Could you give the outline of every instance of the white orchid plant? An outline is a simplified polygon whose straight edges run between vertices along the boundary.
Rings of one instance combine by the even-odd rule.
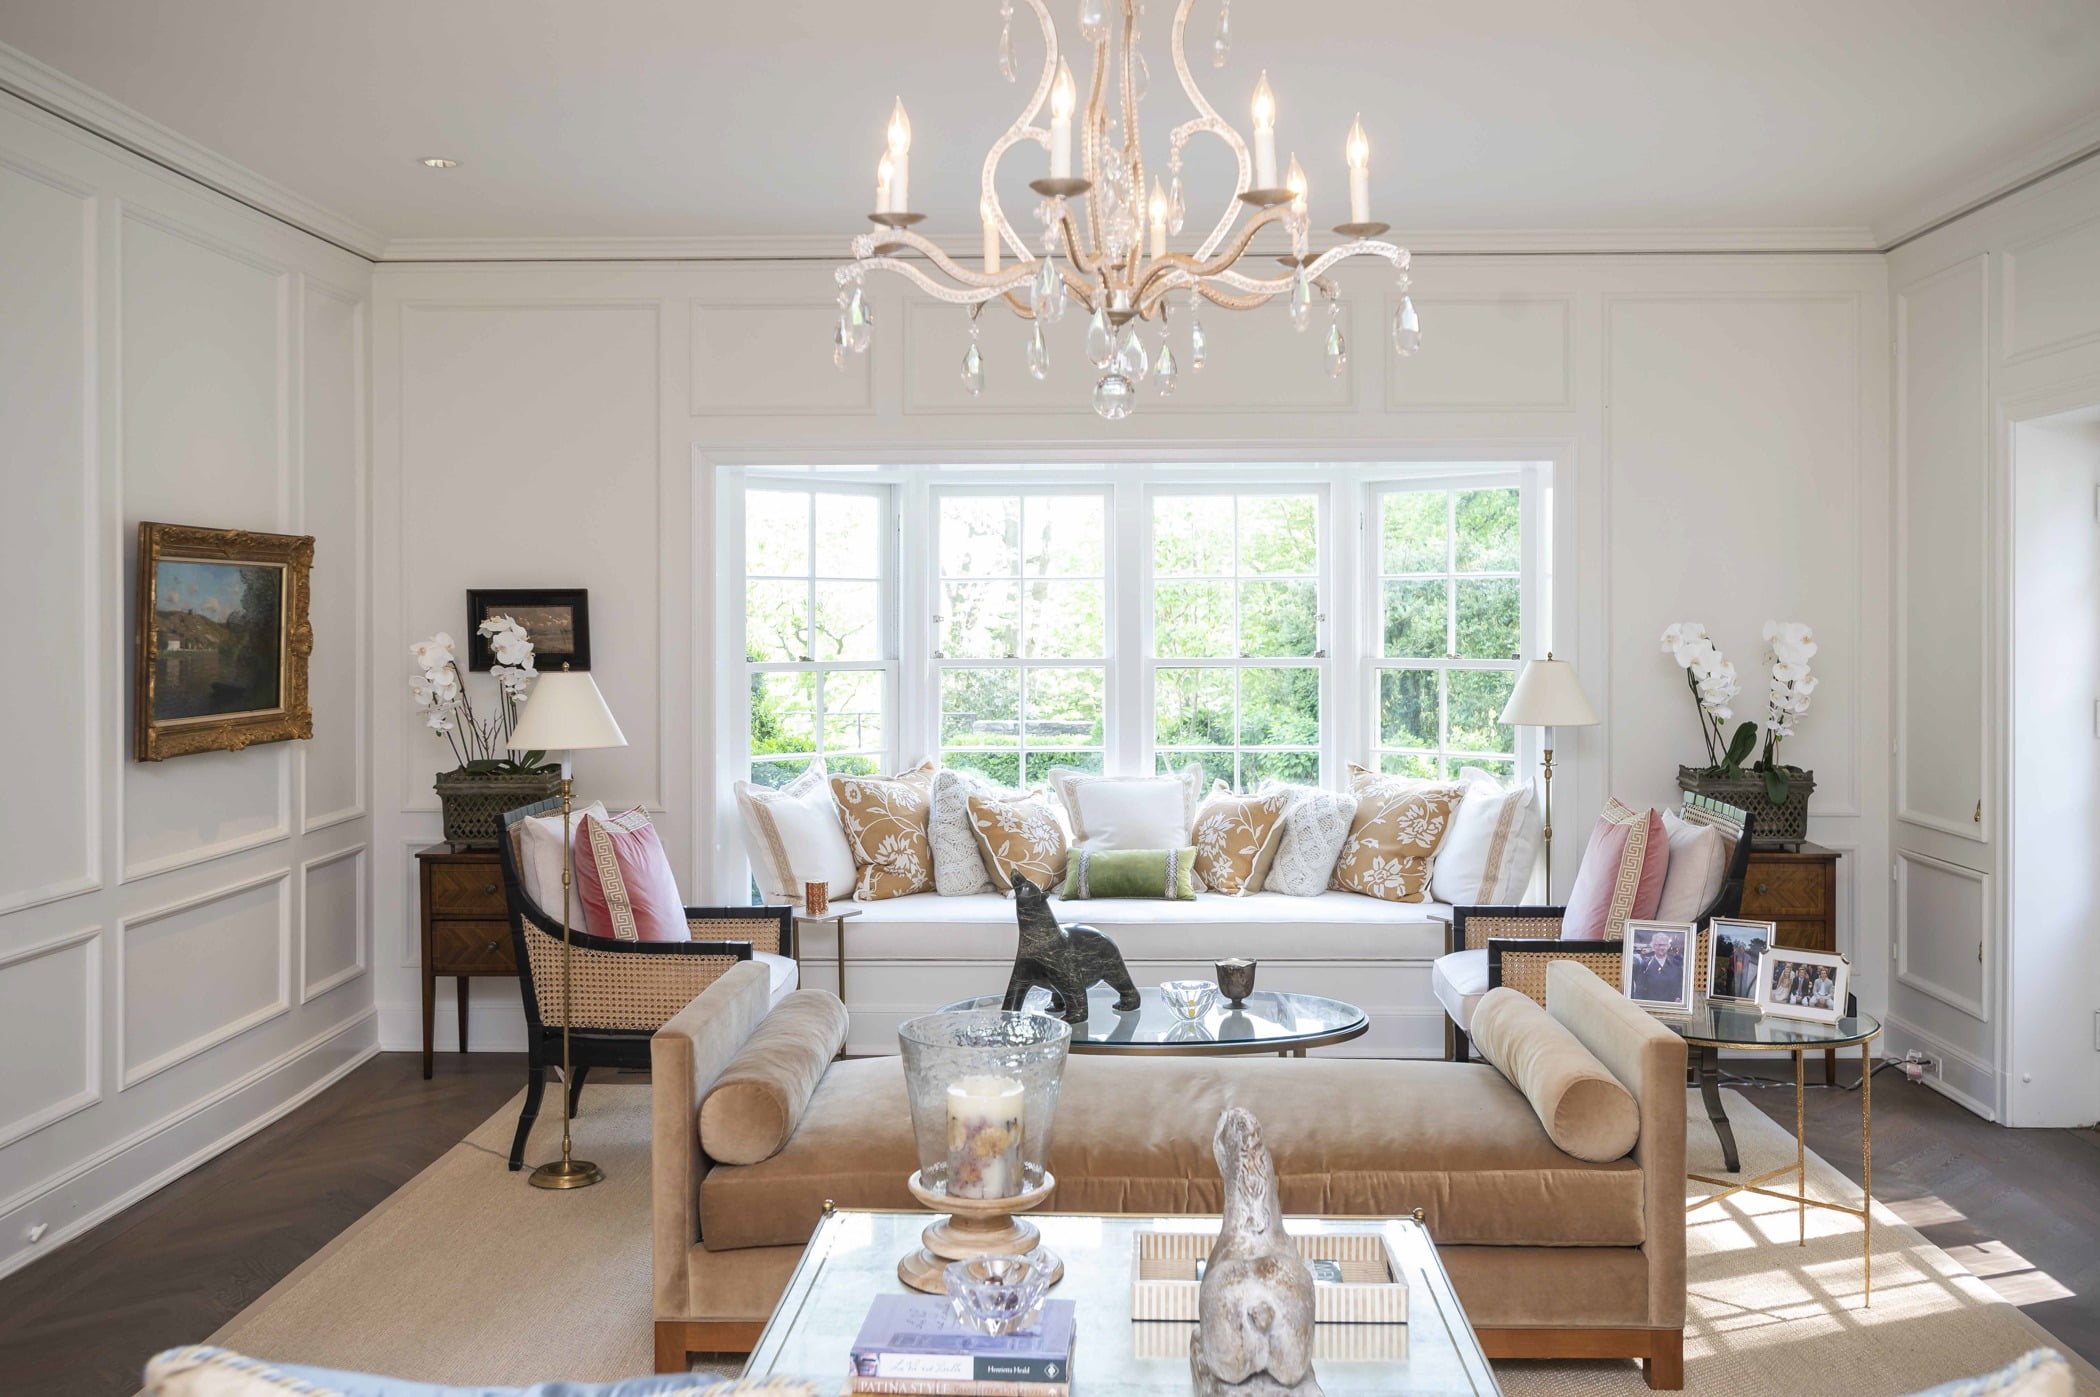
[[[495,661],[489,671],[497,686],[496,712],[484,718],[475,711],[449,633],[441,632],[408,647],[419,672],[410,678],[410,691],[418,709],[425,713],[426,726],[446,738],[462,770],[480,774],[530,774],[545,770],[545,752],[512,753],[508,744],[528,687],[537,674],[533,645],[524,628],[510,616],[495,616],[481,622],[477,633],[488,641]]]
[[[1662,634],[1662,649],[1673,656],[1683,670],[1697,707],[1709,762],[1706,774],[1738,779],[1758,744],[1758,723],[1746,719],[1730,734],[1726,726],[1735,714],[1731,703],[1742,692],[1736,669],[1721,653],[1701,623],[1685,622],[1669,625]],[[1794,722],[1807,712],[1816,684],[1808,663],[1817,650],[1810,627],[1800,622],[1767,622],[1762,631],[1768,646],[1769,686],[1763,752],[1751,769],[1763,776],[1767,797],[1777,805],[1786,801],[1790,769],[1777,762],[1778,743],[1793,735]]]

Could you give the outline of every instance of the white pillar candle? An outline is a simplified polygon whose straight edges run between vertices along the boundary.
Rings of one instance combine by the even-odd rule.
[[[910,212],[909,182],[910,123],[899,97],[895,103],[888,129],[888,152],[893,164],[890,194],[891,201],[890,212]]]
[[[1272,189],[1277,187],[1275,144],[1275,98],[1263,69],[1254,92],[1252,107],[1255,154],[1255,184],[1257,188]]]
[[[1022,1136],[1024,1089],[1020,1080],[995,1076],[966,1077],[950,1085],[947,1094],[948,1130],[948,1194],[959,1197],[992,1199],[1014,1197],[1023,1192]]]
[[[1001,244],[999,232],[988,200],[980,199],[980,215],[982,227],[982,245],[983,271],[988,274],[996,274],[1000,269]]]
[[[1369,223],[1368,182],[1368,140],[1361,123],[1360,113],[1348,133],[1345,149],[1349,175],[1350,218],[1353,223]]]
[[[1072,115],[1076,105],[1076,88],[1069,67],[1061,56],[1051,94],[1050,157],[1050,176],[1061,180],[1071,177],[1072,132]]]
[[[1164,255],[1166,248],[1166,219],[1167,201],[1158,180],[1154,179],[1150,199],[1150,254],[1155,259]]]

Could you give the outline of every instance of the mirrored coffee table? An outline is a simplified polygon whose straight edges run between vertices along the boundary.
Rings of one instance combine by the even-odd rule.
[[[1400,1262],[1409,1288],[1408,1324],[1322,1324],[1315,1331],[1315,1372],[1328,1397],[1477,1397],[1501,1392],[1424,1228],[1410,1219],[1289,1220],[1290,1231],[1381,1228]],[[1189,1345],[1193,1324],[1132,1319],[1133,1244],[1136,1233],[1153,1228],[1216,1231],[1218,1219],[1030,1214],[1047,1246],[1065,1262],[1065,1278],[1051,1294],[1077,1302],[1072,1390],[1088,1397],[1149,1397],[1190,1391]],[[778,1378],[810,1383],[824,1397],[841,1392],[853,1341],[876,1294],[904,1292],[896,1276],[897,1257],[919,1246],[927,1213],[831,1210],[824,1216],[744,1369],[746,1379]]]
[[[1367,1015],[1355,1005],[1323,996],[1258,990],[1236,1008],[1220,998],[1203,1016],[1185,1020],[1167,1005],[1157,986],[1140,987],[1141,1006],[1126,1012],[1115,1009],[1116,992],[1103,984],[1090,989],[1088,1020],[1072,1026],[1071,1053],[1081,1054],[1227,1055],[1262,1054],[1303,1057],[1308,1049],[1341,1043],[1363,1035],[1369,1028]],[[1001,1007],[1001,996],[981,996],[942,1006],[945,1013]],[[1032,989],[1023,1007],[1032,1012],[1049,1014],[1047,989]]]

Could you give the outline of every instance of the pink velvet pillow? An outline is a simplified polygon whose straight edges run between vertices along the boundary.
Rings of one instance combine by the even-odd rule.
[[[1668,866],[1669,846],[1661,815],[1654,810],[1635,811],[1615,799],[1609,800],[1595,827],[1568,898],[1561,930],[1563,940],[1619,940],[1627,921],[1653,918],[1659,906]]]
[[[579,827],[575,844],[575,876],[588,934],[609,939],[649,941],[687,941],[691,939],[679,890],[659,838],[640,807],[603,820],[587,815]]]

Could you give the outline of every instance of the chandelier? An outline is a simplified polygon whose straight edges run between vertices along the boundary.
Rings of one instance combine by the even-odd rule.
[[[1103,419],[1122,420],[1134,410],[1142,383],[1163,396],[1174,393],[1183,366],[1168,327],[1177,294],[1186,313],[1186,368],[1199,373],[1207,358],[1201,303],[1240,312],[1286,297],[1290,322],[1300,332],[1312,324],[1316,294],[1326,302],[1325,367],[1335,377],[1348,368],[1339,289],[1325,274],[1345,258],[1378,257],[1395,269],[1402,297],[1391,326],[1395,352],[1407,357],[1420,347],[1419,322],[1410,297],[1409,251],[1379,238],[1389,227],[1369,216],[1369,145],[1359,116],[1344,139],[1351,217],[1332,231],[1343,240],[1318,254],[1310,250],[1307,179],[1294,154],[1282,179],[1276,173],[1276,101],[1264,70],[1252,94],[1253,149],[1200,92],[1187,62],[1184,37],[1195,0],[1177,0],[1170,33],[1173,70],[1195,114],[1169,132],[1168,181],[1147,180],[1138,118],[1150,77],[1138,41],[1145,0],[1079,0],[1078,32],[1094,53],[1084,109],[1044,0],[1017,0],[1035,14],[1045,45],[1044,68],[1020,116],[990,145],[981,174],[982,267],[967,267],[914,229],[925,218],[909,206],[910,124],[900,98],[892,109],[870,228],[851,240],[852,261],[836,269],[840,307],[832,357],[840,367],[871,343],[873,318],[861,284],[871,270],[898,273],[938,300],[968,308],[969,323],[960,376],[973,397],[985,388],[979,317],[986,304],[1001,299],[1028,327],[1025,364],[1034,380],[1047,378],[1051,351],[1044,327],[1059,323],[1075,300],[1085,316],[1084,354],[1097,371],[1092,406]],[[1236,159],[1237,177],[1215,224],[1192,252],[1169,250],[1168,239],[1182,233],[1188,204],[1182,177],[1183,147],[1206,132],[1224,143]],[[1007,152],[1026,142],[1045,149],[1048,172],[1028,185],[1038,195],[1039,255],[1034,255],[997,198],[995,176]],[[1291,247],[1282,275],[1258,275],[1243,262],[1258,232],[1280,224]],[[997,66],[1008,83],[1017,80],[1011,28],[1016,0],[1001,0]],[[1231,0],[1220,0],[1211,60],[1221,68],[1228,56]],[[1156,347],[1148,354],[1139,327],[1158,325]],[[1049,125],[1035,124],[1048,104]]]

